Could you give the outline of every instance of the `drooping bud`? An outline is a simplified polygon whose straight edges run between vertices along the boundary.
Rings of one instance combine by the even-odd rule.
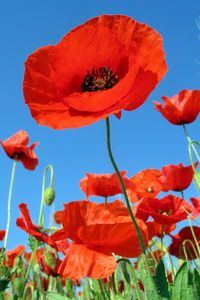
[[[49,187],[45,189],[44,194],[44,203],[49,206],[52,204],[55,198],[55,192],[53,187]]]

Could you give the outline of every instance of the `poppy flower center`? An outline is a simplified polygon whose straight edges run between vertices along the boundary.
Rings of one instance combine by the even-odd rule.
[[[14,159],[19,159],[23,158],[24,154],[24,152],[17,152],[19,153],[15,152],[13,153],[11,158]]]
[[[171,209],[167,211],[161,209],[157,212],[162,215],[169,216],[173,214],[173,211]]]
[[[146,192],[151,193],[155,192],[154,191],[153,187],[148,187],[147,189],[146,187]]]
[[[98,68],[100,69],[96,69],[93,67],[92,71],[87,71],[87,73],[82,83],[81,88],[83,92],[90,92],[106,90],[112,88],[119,80],[118,76],[116,74],[115,75],[111,69],[105,66],[103,67]]]

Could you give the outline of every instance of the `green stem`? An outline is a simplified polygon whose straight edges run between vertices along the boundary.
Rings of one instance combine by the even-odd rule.
[[[99,279],[98,282],[100,287],[101,293],[102,298],[105,300],[107,300],[107,293],[103,286],[101,279]],[[109,298],[110,300],[110,297]]]
[[[128,197],[124,183],[122,177],[114,159],[112,152],[111,145],[110,129],[110,125],[109,118],[106,118],[106,122],[107,140],[107,146],[109,157],[115,171],[116,172],[120,182],[122,190],[129,213],[135,228],[140,244],[142,251],[143,255],[144,254],[146,253],[144,244],[140,230],[135,218],[133,214],[132,210]]]
[[[16,160],[14,160],[12,169],[10,185],[9,191],[8,202],[8,210],[7,223],[5,239],[4,243],[4,247],[6,250],[8,240],[8,236],[10,228],[11,216],[11,203],[13,187],[15,171],[16,169]]]
[[[137,281],[137,278],[135,270],[132,264],[128,259],[122,258],[120,259],[119,260],[118,258],[117,263],[121,262],[125,262],[126,263],[130,266],[131,270],[131,273],[134,285],[136,295],[136,299],[138,300],[142,300],[140,296],[140,293]]]
[[[181,194],[181,198],[184,199],[184,193],[182,189],[180,192]]]
[[[186,127],[184,123],[183,126],[184,132],[186,136],[186,137],[194,152],[196,156],[200,163],[200,158],[198,153],[194,145],[193,146],[193,142],[190,137]]]
[[[49,169],[50,171],[50,186],[54,185],[53,184],[54,176],[53,168],[52,165],[47,165],[44,171],[43,175],[42,188],[42,192],[40,205],[40,209],[38,221],[38,226],[42,226],[43,224],[43,214],[44,200],[44,196],[46,181],[47,173]],[[31,258],[26,274],[24,281],[24,284],[21,292],[22,293],[20,294],[24,296],[21,298],[25,299],[25,288],[27,280],[28,280],[31,269],[35,256],[38,246],[39,243],[37,242],[35,247],[32,253]]]
[[[37,244],[38,245],[37,243],[34,250],[32,253],[30,261],[28,267],[25,277],[22,289],[21,290],[20,296],[21,296],[23,300],[25,300],[26,290],[25,291],[26,284],[28,280],[31,268],[32,268],[32,266],[35,256],[37,248]]]
[[[188,220],[191,232],[195,242],[198,252],[198,259],[200,256],[200,248],[199,243],[195,234],[192,224],[190,217],[188,217]]]
[[[44,199],[44,195],[46,182],[47,172],[50,171],[50,185],[52,188],[54,177],[54,173],[52,165],[48,164],[50,165],[47,165],[44,171],[43,175],[42,188],[42,192],[40,206],[40,210],[39,214],[38,225],[41,226],[43,225],[43,215]]]

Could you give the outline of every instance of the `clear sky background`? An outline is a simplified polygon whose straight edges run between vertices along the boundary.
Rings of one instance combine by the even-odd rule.
[[[40,145],[35,149],[39,159],[39,165],[34,172],[24,169],[20,163],[17,164],[12,203],[12,226],[8,244],[10,248],[26,241],[27,235],[15,226],[15,221],[19,214],[18,204],[25,201],[28,205],[34,220],[37,221],[39,210],[43,171],[48,162],[54,166],[55,178],[56,199],[53,210],[62,209],[62,203],[74,200],[84,199],[84,195],[79,188],[79,182],[86,172],[101,173],[112,173],[113,169],[108,159],[105,136],[105,124],[103,120],[86,127],[56,131],[46,127],[39,126],[31,116],[28,108],[23,101],[22,86],[24,67],[24,62],[28,55],[40,47],[51,44],[55,44],[69,31],[76,26],[95,16],[103,14],[121,14],[128,15],[136,20],[147,24],[160,32],[163,38],[168,67],[168,71],[165,77],[140,108],[131,112],[124,112],[120,121],[112,116],[111,121],[113,150],[120,169],[127,170],[130,177],[144,168],[158,168],[171,163],[176,164],[181,162],[187,165],[189,161],[187,150],[187,143],[181,127],[172,125],[163,118],[153,107],[153,100],[160,100],[162,95],[171,96],[183,89],[200,89],[200,32],[195,21],[200,19],[200,1],[175,0],[142,0],[138,1],[132,0],[98,0],[94,1],[86,0],[28,0],[9,0],[0,2],[0,100],[1,106],[0,129],[0,139],[4,140],[22,128],[28,132],[31,142],[39,141]],[[12,162],[0,148],[0,209],[1,213],[0,224],[1,229],[6,228],[7,210],[7,199],[12,166]],[[192,138],[200,139],[200,119],[197,119],[194,124],[187,126]],[[190,196],[197,196],[198,193],[194,185],[185,193],[188,200]],[[47,224],[50,210],[46,208],[45,212]]]

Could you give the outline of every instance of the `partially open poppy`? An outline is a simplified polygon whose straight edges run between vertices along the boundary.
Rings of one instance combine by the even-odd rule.
[[[20,256],[24,253],[25,249],[26,248],[22,245],[19,245],[13,249],[9,250],[5,252],[6,259],[4,259],[3,264],[4,265],[8,265],[9,267],[13,267],[14,265],[15,259],[19,256]]]
[[[172,242],[169,247],[169,252],[170,254],[175,256],[178,258],[190,260],[198,257],[198,251],[196,243],[200,244],[200,228],[196,226],[193,226],[193,231],[195,235],[196,239],[196,242],[190,227],[185,227],[178,232],[175,236],[172,236]]]
[[[6,140],[4,141],[0,141],[0,143],[6,153],[11,159],[15,159],[17,161],[21,161],[25,168],[30,170],[34,170],[36,167],[38,163],[38,159],[36,155],[33,150],[38,144],[38,142],[31,144],[33,145],[27,146],[29,139],[28,134],[23,130],[21,130]]]
[[[159,103],[154,101],[154,105],[157,110],[170,122],[175,125],[180,125],[190,123],[194,121],[197,117],[200,111],[200,90],[183,90],[176,95],[170,98],[165,96],[162,97],[162,98],[164,102],[164,107]]]
[[[62,260],[58,259],[55,249],[49,248],[50,249],[42,248],[38,248],[36,251],[34,259],[36,263],[40,264],[41,270],[48,275],[54,276],[58,276],[57,272],[60,265],[61,261]],[[25,253],[25,258],[26,258],[28,262],[30,262],[32,254],[32,252],[27,252],[29,253]]]
[[[80,187],[81,189],[86,195],[88,197],[92,195],[97,196],[107,197],[116,195],[122,193],[122,190],[120,182],[118,177],[116,173],[112,174],[95,174],[87,173],[85,177],[80,181]],[[126,188],[130,188],[133,184],[125,175],[127,171],[121,171],[120,173],[122,177],[124,184]]]
[[[57,129],[72,128],[79,127],[93,123],[112,114],[119,116],[122,109],[129,110],[135,109],[143,103],[148,96],[165,74],[167,69],[164,52],[162,46],[162,39],[159,33],[145,24],[137,22],[129,17],[121,15],[104,15],[94,18],[77,27],[67,34],[64,37],[57,45],[42,47],[29,56],[25,64],[25,71],[23,87],[25,101],[29,107],[32,115],[39,124],[48,126]]]
[[[6,232],[5,230],[0,230],[0,241],[2,241],[4,239]]]
[[[192,166],[184,166],[181,163],[177,165],[172,165],[172,164],[165,166],[162,169],[162,174],[158,179],[162,185],[162,190],[166,192],[170,190],[177,191],[182,191],[188,188],[192,181],[194,176],[194,172]],[[198,163],[195,163],[195,167],[197,167]]]
[[[97,204],[86,201],[80,201],[76,202],[72,202],[64,205],[64,210],[58,214],[58,220],[63,226],[63,228],[69,239],[73,241],[70,245],[65,254],[65,257],[58,271],[60,275],[73,279],[80,279],[84,277],[89,277],[98,279],[107,277],[113,273],[116,267],[116,261],[112,254],[114,253],[121,256],[130,257],[137,257],[141,252],[141,247],[136,232],[129,215],[124,213],[123,206],[122,204],[120,209],[119,201],[109,203],[105,206],[104,204]],[[147,229],[145,224],[140,220],[138,220],[138,225],[144,240],[145,245],[147,245]]]

